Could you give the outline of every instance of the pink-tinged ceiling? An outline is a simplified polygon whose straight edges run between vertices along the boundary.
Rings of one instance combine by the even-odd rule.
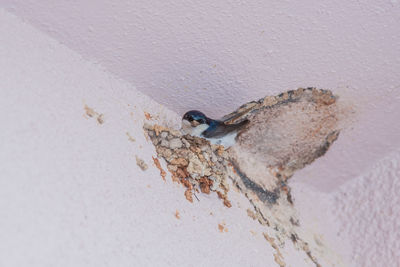
[[[357,176],[376,161],[400,145],[399,125],[400,105],[400,2],[396,0],[388,1],[323,1],[317,0],[295,1],[192,1],[167,1],[163,0],[145,1],[66,1],[1,0],[2,6],[78,52],[85,58],[100,64],[107,69],[157,101],[180,114],[189,109],[200,109],[211,116],[220,117],[245,102],[299,87],[313,86],[331,89],[344,100],[352,103],[357,113],[354,123],[340,136],[338,141],[324,158],[297,174],[302,181],[306,181],[325,191],[331,191],[348,179]]]
[[[143,122],[161,122],[171,127],[181,119],[176,114],[132,88],[130,84],[115,77],[94,64],[83,59],[80,55],[0,8],[0,126],[0,235],[0,266],[31,267],[56,266],[98,267],[123,266],[278,266],[277,250],[287,266],[312,267],[316,265],[289,241],[284,249],[276,246],[272,229],[249,217],[247,209],[255,210],[246,197],[230,187],[229,196],[232,207],[227,209],[216,194],[197,194],[198,201],[188,202],[184,195],[186,188],[172,181],[164,161],[160,159],[162,167],[168,173],[164,181],[152,159],[156,154],[153,144],[144,135]],[[150,112],[158,121],[145,119],[144,111]],[[138,166],[136,157],[147,164],[147,169]],[[328,262],[337,261],[336,257],[327,257]],[[271,236],[268,242],[265,237],[264,232]],[[308,193],[298,196],[308,198]]]
[[[180,113],[192,108],[201,109],[213,116],[221,116],[247,101],[259,98],[269,94],[304,86],[317,86],[351,94],[356,90],[364,93],[360,100],[379,99],[381,94],[399,87],[400,51],[400,1],[323,1],[317,0],[295,1],[216,1],[212,0],[198,1],[169,1],[163,0],[141,1],[123,0],[119,1],[21,0],[2,0],[0,4],[79,52],[85,57],[101,64],[159,102]]]
[[[334,249],[344,248],[348,238],[352,248],[346,249],[356,266],[397,266],[399,261],[399,209],[400,85],[400,1],[333,2],[312,0],[300,1],[198,1],[103,1],[41,1],[1,0],[0,5],[80,54],[75,53],[0,9],[0,94],[3,149],[0,149],[1,193],[0,262],[9,266],[34,265],[128,265],[135,261],[141,264],[183,265],[201,263],[205,265],[241,264],[264,265],[273,261],[272,252],[261,235],[263,229],[256,221],[250,221],[243,212],[247,207],[244,199],[232,190],[233,208],[228,210],[216,205],[217,199],[204,197],[198,205],[182,202],[182,190],[168,182],[164,184],[157,169],[151,165],[152,148],[142,135],[143,109],[177,121],[175,115],[136,91],[134,87],[178,113],[195,107],[213,116],[221,116],[247,101],[301,86],[317,86],[331,89],[354,107],[356,115],[327,154],[296,174],[292,182],[295,202],[306,225],[314,229],[317,221],[326,223],[322,225],[324,236],[333,235],[340,238]],[[105,114],[104,125],[84,115],[84,103]],[[135,165],[136,154],[151,166],[144,173]],[[296,254],[285,257],[289,266],[302,266]],[[229,232],[220,234],[216,225],[226,222]],[[136,138],[134,144],[127,139],[126,131]],[[109,70],[102,72],[93,62]],[[178,209],[182,219],[173,216]],[[122,78],[116,80],[108,71]],[[189,251],[183,257],[181,251]]]

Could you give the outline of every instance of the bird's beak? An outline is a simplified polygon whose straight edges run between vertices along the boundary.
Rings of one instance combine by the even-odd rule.
[[[184,119],[182,121],[182,125],[181,132],[184,134],[190,134],[192,131],[193,127],[192,127],[190,122],[188,120]]]

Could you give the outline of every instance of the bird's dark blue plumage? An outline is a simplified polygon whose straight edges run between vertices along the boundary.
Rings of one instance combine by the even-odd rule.
[[[233,132],[240,130],[243,126],[247,124],[248,122],[247,120],[236,124],[225,124],[224,122],[220,121],[212,120],[211,124],[210,125],[202,134],[204,137],[209,138],[221,138]]]
[[[201,124],[205,124],[203,123],[210,124],[212,120],[209,118],[203,113],[199,111],[195,110],[191,110],[191,111],[186,112],[183,117],[183,119],[185,119],[191,122],[194,120],[198,121]]]

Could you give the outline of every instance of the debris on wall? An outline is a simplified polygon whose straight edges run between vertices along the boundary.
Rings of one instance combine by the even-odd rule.
[[[283,260],[283,256],[280,251],[278,246],[275,244],[274,240],[275,240],[274,238],[269,236],[267,233],[263,233],[264,236],[266,240],[270,243],[271,247],[275,249],[276,253],[274,255],[274,259],[277,264],[281,267],[285,267],[286,265],[284,261]]]
[[[218,228],[221,233],[228,232],[228,229],[226,228],[226,224],[227,223],[223,222],[219,224],[218,223]]]
[[[129,141],[134,142],[137,140],[135,138],[131,136],[129,132],[126,132],[126,134],[128,138]]]
[[[176,210],[175,214],[174,214],[176,218],[176,219],[180,219],[180,214],[178,210]]]
[[[144,171],[148,169],[148,166],[143,159],[139,158],[136,154],[135,159],[136,157],[136,162],[137,166],[139,166],[142,171]]]
[[[94,110],[95,109],[88,107],[90,106],[85,105],[84,107],[85,113],[86,116],[91,117],[89,118],[95,117],[97,121],[99,124],[103,124],[104,122],[104,114],[99,113]]]
[[[160,163],[158,159],[159,158],[153,157],[152,156],[154,163],[154,164],[160,171],[160,175],[165,182],[166,180],[166,173],[163,168],[162,168]]]
[[[238,136],[235,145],[226,150],[221,146],[211,144],[205,139],[182,134],[178,131],[158,125],[145,124],[144,129],[155,146],[158,156],[165,160],[173,180],[180,183],[186,187],[185,196],[189,201],[193,202],[193,194],[200,192],[207,194],[213,191],[217,193],[227,207],[231,206],[227,196],[228,188],[227,177],[231,179],[234,185],[247,197],[254,207],[253,211],[247,210],[248,215],[270,229],[269,234],[265,234],[266,238],[277,252],[275,259],[280,266],[285,266],[284,257],[279,248],[284,249],[286,242],[291,242],[297,249],[302,251],[316,266],[320,266],[320,258],[329,255],[329,249],[302,230],[291,195],[288,180],[295,172],[324,154],[338,137],[342,125],[341,121],[346,112],[337,103],[338,98],[329,91],[312,88],[293,90],[274,96],[268,96],[262,99],[245,104],[236,111],[224,117],[225,123],[236,123],[246,119],[251,121]]]

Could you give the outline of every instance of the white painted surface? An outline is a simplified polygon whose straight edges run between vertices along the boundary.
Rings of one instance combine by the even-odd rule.
[[[23,18],[93,61],[98,62],[154,99],[181,114],[191,108],[203,110],[212,116],[221,116],[247,101],[301,86],[317,86],[352,95],[361,89],[365,94],[359,100],[368,101],[399,85],[395,66],[399,67],[399,44],[400,1],[368,0],[363,2],[314,0],[298,1],[250,1],[240,0],[170,1],[166,0],[138,1],[123,0],[116,2],[104,0],[91,1],[49,0],[36,1],[28,0],[1,0],[2,6]]]
[[[213,1],[167,1],[163,0],[143,1],[94,1],[44,0],[40,1],[22,0],[1,0],[1,5],[78,52],[85,58],[102,65],[160,103],[181,114],[190,109],[199,109],[211,116],[222,116],[244,103],[268,95],[303,86],[314,86],[331,89],[342,97],[357,106],[358,117],[353,131],[340,137],[338,142],[325,158],[297,175],[303,181],[327,192],[332,191],[348,180],[359,175],[395,147],[399,147],[400,85],[399,71],[400,67],[400,2],[383,0],[351,1],[323,1],[317,0],[295,1]]]
[[[353,262],[358,266],[370,267],[381,266],[400,266],[400,194],[400,150],[398,149],[378,162],[368,171],[356,179],[342,186],[338,192],[334,194],[333,209],[339,223],[339,228],[337,232],[338,237],[351,240],[351,250],[349,251]]]
[[[315,221],[322,220],[326,235],[336,235],[335,226],[340,226],[339,239],[348,239],[352,246],[347,252],[354,257],[354,266],[374,266],[374,262],[394,267],[398,260],[398,211],[399,201],[397,197],[398,163],[376,163],[384,156],[398,162],[396,149],[400,148],[400,75],[400,1],[335,2],[310,0],[300,2],[264,1],[253,2],[193,1],[178,2],[166,1],[36,1],[2,0],[1,5],[79,53],[74,53],[4,12],[0,12],[0,139],[0,213],[0,266],[57,265],[112,266],[130,265],[134,262],[143,265],[221,265],[234,263],[257,266],[274,263],[271,250],[259,233],[253,237],[248,231],[261,229],[256,223],[250,221],[236,205],[228,211],[212,196],[192,206],[183,199],[183,189],[163,182],[151,164],[152,146],[145,142],[142,132],[143,110],[164,114],[174,122],[179,117],[137,92],[136,88],[179,113],[197,108],[213,116],[221,116],[244,102],[301,86],[316,86],[330,89],[355,105],[358,113],[355,123],[342,134],[326,155],[294,176],[294,189],[301,211],[309,209]],[[105,123],[99,126],[94,119],[84,118],[84,103],[105,115]],[[144,174],[135,164],[135,153],[152,166]],[[219,234],[217,224],[226,221],[229,233]],[[127,141],[126,130],[138,140],[135,144]],[[181,212],[181,221],[173,217],[176,208]],[[319,212],[331,213],[332,206],[336,210],[333,218]],[[298,188],[311,185],[307,190],[296,190],[296,184],[303,183]],[[122,81],[106,72],[109,71],[128,82]],[[376,170],[362,176],[373,165]],[[286,260],[297,264],[296,257]],[[375,215],[370,224],[370,210]]]
[[[144,118],[143,111],[169,118],[172,125],[177,116],[137,91],[127,83],[119,80],[92,63],[85,61],[82,57],[0,9],[0,148],[0,266],[233,266],[257,266],[274,265],[273,250],[261,234],[265,229],[246,215],[248,201],[233,191],[229,195],[234,207],[227,209],[215,195],[199,195],[200,202],[190,203],[183,196],[184,188],[172,183],[169,176],[165,183],[152,163],[151,156],[155,155],[154,146],[145,140],[142,128]],[[100,125],[95,118],[85,117],[84,104],[104,114],[104,124]],[[144,172],[136,165],[135,154],[146,161],[150,168]],[[219,233],[218,224],[225,222],[228,233]],[[305,265],[303,258],[292,253],[292,260]],[[129,142],[126,131],[137,140]],[[174,215],[177,209],[181,215],[179,221]]]

